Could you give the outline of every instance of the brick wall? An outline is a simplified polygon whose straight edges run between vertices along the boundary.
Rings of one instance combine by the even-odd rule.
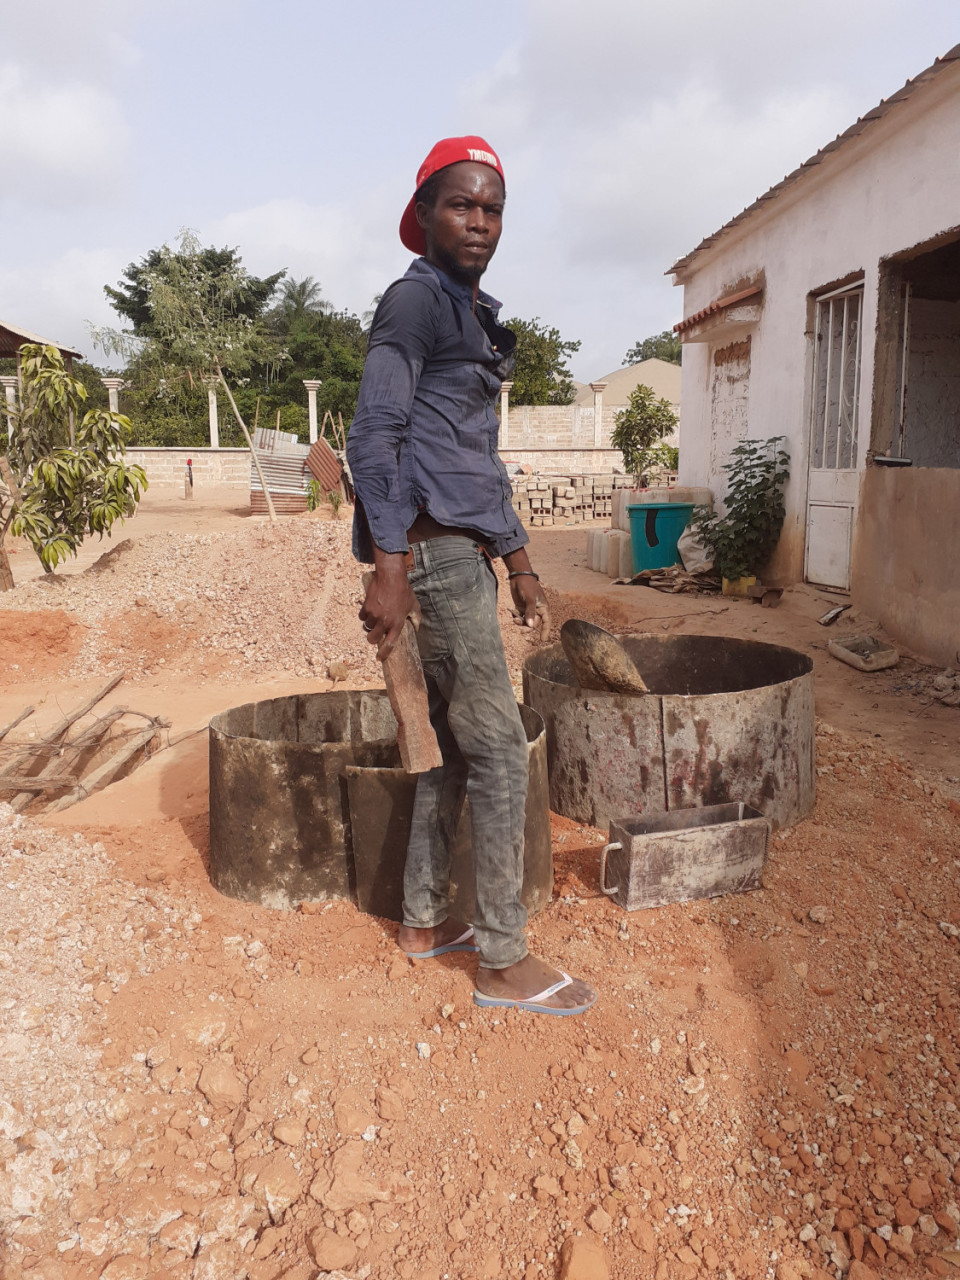
[[[559,449],[594,448],[594,407],[573,404],[566,406],[537,406],[509,404],[507,420],[507,448],[512,449]],[[601,440],[608,448],[617,406],[603,406]]]
[[[246,448],[128,448],[126,456],[129,461],[143,467],[152,487],[182,486],[188,458],[192,459],[195,484],[250,490],[250,454]],[[500,452],[505,464],[530,465],[536,474],[545,475],[608,473],[624,471],[622,455],[617,449],[592,449],[592,435],[590,444],[581,448],[543,446],[502,448]],[[550,406],[524,406],[538,414],[561,411],[569,416],[570,407]],[[593,411],[588,409],[592,427]],[[513,423],[512,409],[509,422]]]
[[[147,447],[127,449],[126,456],[128,461],[143,467],[151,487],[183,486],[187,459],[191,459],[195,484],[242,489],[249,492],[251,462],[249,450],[245,448],[172,448]]]
[[[611,473],[625,471],[621,452],[615,449],[571,448],[516,448],[512,446],[498,450],[505,465],[529,465],[535,474],[544,475]]]

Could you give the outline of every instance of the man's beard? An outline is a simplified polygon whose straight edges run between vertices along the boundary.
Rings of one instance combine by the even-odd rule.
[[[470,286],[477,284],[489,265],[488,261],[470,266],[465,266],[457,261],[451,256],[440,250],[435,248],[434,252],[439,264],[447,275],[459,283]]]

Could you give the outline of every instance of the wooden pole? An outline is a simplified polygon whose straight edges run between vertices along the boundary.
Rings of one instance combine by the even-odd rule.
[[[236,419],[240,426],[251,453],[254,465],[264,493],[269,517],[272,522],[276,522],[277,518],[270,493],[255,449],[249,432],[236,404],[235,400],[229,386],[225,380],[219,365],[215,365],[215,371],[223,386]]]
[[[0,728],[0,741],[10,733],[9,732],[32,714],[36,708],[29,706],[13,720]]]
[[[114,723],[126,714],[126,708],[116,706],[94,725],[83,732],[72,742],[64,744],[56,755],[36,774],[31,776],[36,780],[50,781],[52,786],[76,762],[83,751],[94,745],[107,734]],[[11,807],[19,813],[33,800],[33,792],[26,788],[10,800]]]
[[[0,476],[10,495],[10,507],[0,528],[0,590],[4,591],[13,589],[15,585],[8,554],[4,545],[4,540],[12,521],[14,508],[22,502],[22,497],[17,480],[7,457],[0,457]]]
[[[138,733],[100,767],[82,781],[80,785],[83,794],[63,796],[42,808],[41,813],[53,813],[69,807],[81,799],[108,785],[127,762],[157,734],[160,726],[155,723]]]

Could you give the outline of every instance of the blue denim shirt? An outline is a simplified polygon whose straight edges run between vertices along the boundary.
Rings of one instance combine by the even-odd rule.
[[[498,323],[499,303],[481,290],[474,313],[472,291],[420,257],[385,293],[374,316],[357,408],[347,440],[347,458],[358,500],[354,522],[353,553],[361,562],[373,562],[373,543],[389,553],[408,550],[407,532],[419,512],[426,511],[441,524],[476,531],[493,555],[502,556],[526,544],[529,539],[512,506],[511,484],[497,450],[498,423],[493,404],[512,368],[516,334]]]

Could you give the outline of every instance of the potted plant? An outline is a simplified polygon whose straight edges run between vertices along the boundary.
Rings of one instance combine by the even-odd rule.
[[[784,491],[789,475],[789,457],[782,445],[785,436],[776,436],[765,440],[744,440],[732,450],[730,459],[723,467],[729,478],[723,514],[713,513],[706,507],[696,508],[691,523],[702,541],[712,554],[716,570],[722,575],[724,594],[744,595],[777,546],[785,516]]]

